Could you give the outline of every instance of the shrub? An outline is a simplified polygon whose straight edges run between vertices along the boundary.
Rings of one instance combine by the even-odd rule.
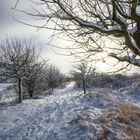
[[[131,104],[124,104],[120,106],[119,109],[119,114],[118,118],[120,122],[127,124],[130,124],[132,120],[133,122],[137,116],[140,116],[140,112],[139,108],[138,108],[135,106]]]

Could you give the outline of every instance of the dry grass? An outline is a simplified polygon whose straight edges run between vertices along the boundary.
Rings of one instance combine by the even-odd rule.
[[[128,138],[122,139],[125,140],[140,140],[140,128],[135,128],[131,126],[129,126],[128,131]]]
[[[140,128],[135,128],[130,126],[128,129],[129,136],[131,136],[131,139],[129,140],[140,140]]]
[[[117,132],[121,132],[121,139],[119,140],[140,140],[140,109],[132,104],[122,104],[118,106],[109,110],[108,111],[105,115],[104,113],[104,121],[102,126],[101,124],[101,131],[100,133],[103,139],[101,140],[107,140],[109,138],[113,139],[117,138]]]
[[[124,104],[120,106],[118,110],[119,112],[119,114],[118,118],[119,122],[127,124],[130,124],[132,120],[133,121],[134,121],[136,117],[140,117],[140,112],[139,108],[131,104]]]
[[[105,125],[101,125],[101,139],[103,140],[107,140],[110,132],[109,128]]]

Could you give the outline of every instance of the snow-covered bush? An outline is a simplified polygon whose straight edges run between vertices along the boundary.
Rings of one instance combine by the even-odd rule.
[[[131,76],[128,76],[120,74],[114,74],[110,75],[106,73],[101,73],[95,72],[95,70],[92,71],[94,72],[92,72],[87,76],[86,81],[86,87],[95,87],[108,88],[115,89],[119,90],[117,89],[124,90],[122,89],[129,87],[130,85],[130,88],[135,90],[139,88],[138,84],[140,80],[138,73],[136,76],[136,74]],[[76,81],[76,86],[78,87],[82,87],[82,85],[81,74],[78,73],[73,76],[75,81]]]
[[[127,78],[128,77],[118,74],[114,75],[110,75],[105,73],[95,73],[95,74],[90,76],[90,80],[87,81],[89,81],[89,85],[90,85],[94,87],[102,87],[102,88],[106,87],[114,89],[119,88],[126,85],[123,85],[126,83],[124,82]]]
[[[133,94],[138,93],[140,92],[140,79],[135,79],[135,81],[130,85],[126,87],[123,87],[119,89],[120,92],[124,92],[129,94]]]

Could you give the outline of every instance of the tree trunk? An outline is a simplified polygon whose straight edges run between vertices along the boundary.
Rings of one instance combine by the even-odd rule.
[[[30,86],[29,85],[28,91],[29,97],[32,98],[32,91]]]
[[[83,88],[85,94],[86,92],[86,82],[84,78],[83,80]]]
[[[54,90],[53,86],[51,87],[52,91]]]
[[[18,79],[18,83],[19,95],[19,103],[22,103],[22,82],[21,78]]]
[[[29,93],[30,98],[32,98],[34,92],[34,88],[35,88],[33,81],[32,83],[30,83],[28,91]]]
[[[31,99],[34,93],[34,85],[33,87],[31,86],[29,91],[29,95]]]
[[[49,82],[51,83],[51,88],[53,92],[54,89],[54,82],[53,81]]]

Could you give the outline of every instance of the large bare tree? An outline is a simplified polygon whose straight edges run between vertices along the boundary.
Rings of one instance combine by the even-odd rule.
[[[1,45],[0,46],[0,63],[1,75],[6,77],[9,78],[13,78],[17,80],[18,84],[19,104],[21,101],[22,103],[22,79],[24,78],[28,79],[32,73],[32,72],[29,71],[29,68],[31,71],[35,71],[36,65],[34,64],[37,60],[38,59],[38,55],[36,52],[35,46],[32,42],[28,41],[22,41],[17,39],[9,40],[8,39]],[[30,73],[30,75],[26,74],[29,73]]]
[[[140,58],[139,60],[140,52],[140,9],[139,4],[140,6],[140,0],[37,0],[39,1],[34,3],[39,6],[34,7],[34,12],[32,13],[25,11],[17,9],[17,10],[29,15],[38,17],[42,20],[44,20],[47,22],[43,25],[38,26],[33,24],[32,26],[44,28],[52,29],[56,30],[61,33],[65,33],[71,38],[77,42],[75,43],[80,43],[80,47],[76,48],[76,52],[78,53],[77,49],[80,48],[80,53],[86,53],[88,58],[93,55],[101,52],[106,51],[108,55],[114,57],[120,61],[127,62],[136,66],[140,66]],[[113,40],[119,46],[109,45],[101,44],[101,40],[105,40],[108,39]],[[48,22],[55,23],[51,25],[53,26],[49,26]],[[16,5],[14,8],[16,9]],[[18,1],[16,4],[17,5]]]

